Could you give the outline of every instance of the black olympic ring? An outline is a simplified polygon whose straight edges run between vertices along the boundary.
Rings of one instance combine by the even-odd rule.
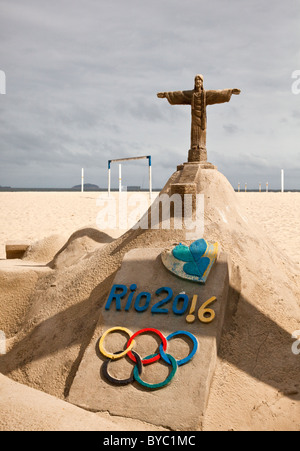
[[[114,378],[109,374],[108,370],[108,366],[110,362],[114,361],[113,359],[109,359],[105,361],[104,362],[101,368],[102,373],[103,377],[113,384],[114,384],[122,386],[127,385],[131,383],[135,380],[133,373],[132,372],[132,376],[127,379],[119,380],[121,379]],[[143,367],[141,359],[139,355],[134,351],[132,351],[132,353],[136,359],[137,363],[136,365],[139,376],[140,375],[142,374]],[[116,355],[122,352],[123,351],[118,351],[120,352],[115,353]]]

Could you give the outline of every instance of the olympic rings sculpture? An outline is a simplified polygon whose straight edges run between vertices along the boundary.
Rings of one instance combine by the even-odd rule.
[[[198,342],[196,337],[189,332],[181,330],[172,333],[166,337],[158,330],[153,328],[144,328],[134,333],[129,329],[122,327],[114,327],[107,330],[102,336],[99,341],[99,349],[102,355],[108,358],[103,364],[101,369],[103,377],[108,381],[113,384],[124,386],[129,384],[135,381],[144,387],[153,390],[162,388],[169,384],[175,375],[179,366],[187,364],[194,356],[198,349]],[[142,380],[143,366],[159,361],[161,359],[173,368],[167,378],[162,382],[154,384],[147,383]],[[134,339],[143,333],[152,333],[158,335],[161,340],[158,353],[150,355],[142,359],[137,352],[133,350],[135,343]],[[177,361],[172,355],[166,353],[168,343],[173,337],[184,336],[189,338],[192,342],[193,348],[189,355]],[[135,365],[131,376],[127,379],[118,379],[113,377],[109,374],[108,367],[111,362],[123,357],[128,356]],[[129,338],[126,344],[126,348],[124,351],[120,351],[113,353],[108,352],[104,346],[105,339],[109,334],[115,332],[123,332],[127,334]]]

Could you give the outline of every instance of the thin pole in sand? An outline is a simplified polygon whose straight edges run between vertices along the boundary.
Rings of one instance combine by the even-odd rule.
[[[151,156],[146,157],[148,158],[149,168],[149,196],[151,200],[152,192],[152,169],[151,160]]]
[[[81,175],[81,192],[85,191],[84,190],[84,168],[82,168]]]
[[[109,160],[108,163],[108,197],[110,197],[111,183],[111,160]]]
[[[259,192],[261,192],[261,183],[259,183]]]
[[[281,191],[283,194],[284,190],[284,171],[282,168],[281,173]]]
[[[121,168],[121,164],[119,164],[119,193],[121,193],[122,189],[122,181]]]
[[[269,183],[267,181],[266,184],[266,192],[268,192]]]
[[[245,183],[245,192],[247,192],[247,183]]]
[[[240,192],[240,181],[238,184],[238,192]]]

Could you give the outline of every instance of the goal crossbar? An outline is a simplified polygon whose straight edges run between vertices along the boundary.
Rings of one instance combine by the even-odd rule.
[[[137,160],[144,159],[148,159],[149,173],[149,194],[151,198],[152,190],[152,167],[151,156],[149,155],[147,156],[139,156],[126,158],[114,159],[108,160],[108,196],[110,196],[111,186],[111,163],[115,163],[118,162],[118,163],[126,161]],[[121,180],[121,164],[119,164],[119,191],[120,193],[122,189]]]

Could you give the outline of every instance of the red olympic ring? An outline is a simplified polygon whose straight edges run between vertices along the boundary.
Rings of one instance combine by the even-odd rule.
[[[138,331],[130,337],[130,338],[126,345],[126,348],[128,348],[133,340],[139,335],[143,333],[150,332],[152,332],[156,334],[161,338],[163,347],[163,350],[166,351],[167,347],[167,342],[166,338],[159,330],[152,328],[145,328]],[[160,353],[157,354],[155,354],[152,358],[142,360],[142,364],[145,365],[158,361],[161,357]],[[136,359],[130,350],[127,355],[134,363],[136,363]]]

